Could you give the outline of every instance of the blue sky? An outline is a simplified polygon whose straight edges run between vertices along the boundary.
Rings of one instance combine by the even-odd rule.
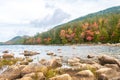
[[[36,34],[38,32],[42,32],[50,29],[56,25],[69,21],[78,17],[83,16],[87,14],[95,12],[106,9],[107,8],[115,6],[119,6],[120,4],[120,0],[0,0],[0,42],[3,42],[8,40],[18,35],[22,36],[23,35],[28,35],[32,36]]]

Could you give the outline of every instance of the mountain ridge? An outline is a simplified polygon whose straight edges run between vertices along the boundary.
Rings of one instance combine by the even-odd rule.
[[[120,41],[118,37],[120,37],[119,27],[116,27],[119,25],[120,11],[120,6],[114,6],[116,7],[112,7],[104,10],[89,14],[85,16],[80,17],[65,23],[60,25],[56,26],[50,30],[49,30],[45,32],[36,34],[35,36],[24,39],[23,44],[56,44],[77,43],[96,42],[94,43],[98,42],[102,42],[105,43],[109,42],[111,43],[115,43]],[[116,40],[112,40],[112,38],[110,37],[114,37],[115,39]],[[86,27],[86,29],[85,30],[81,29],[83,28]],[[104,40],[100,40],[100,38],[102,39],[107,38],[103,41]],[[64,33],[65,33],[63,37],[62,33]],[[75,31],[74,29],[79,29]],[[84,35],[82,38],[81,36],[84,34]],[[95,26],[96,28],[94,31]],[[21,42],[20,44],[22,44]],[[63,32],[62,31],[63,29]],[[99,34],[96,34],[97,33]]]

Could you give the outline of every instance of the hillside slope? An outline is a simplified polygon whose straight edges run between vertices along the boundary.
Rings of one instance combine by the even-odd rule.
[[[24,43],[24,39],[27,39],[29,37],[27,36],[17,36],[8,41],[4,42],[4,44],[9,44],[7,45],[14,44],[23,44]]]
[[[116,43],[120,42],[120,6],[116,6],[118,7],[114,7],[101,11],[100,11],[96,13],[89,14],[85,16],[78,18],[67,23],[57,26],[50,30],[46,32],[40,33],[42,34],[37,34],[33,37],[29,37],[31,38],[25,40],[24,43],[25,44],[67,44],[84,43],[96,43],[100,42],[105,43],[109,42],[112,43]]]

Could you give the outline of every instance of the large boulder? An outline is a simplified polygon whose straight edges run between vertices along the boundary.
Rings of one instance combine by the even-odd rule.
[[[106,55],[101,55],[103,56],[99,56],[98,59],[102,65],[107,64],[117,64],[120,68],[120,64],[119,60],[113,57],[108,56]]]
[[[53,68],[61,67],[62,66],[62,62],[61,58],[55,58],[49,61],[48,62],[49,66]]]
[[[81,68],[79,67],[72,67],[68,68],[61,68],[57,71],[60,73],[63,73],[64,72],[72,76],[73,76],[78,72],[79,72]]]
[[[48,69],[46,66],[43,66],[39,64],[29,64],[31,65],[26,65],[21,71],[21,76],[23,76],[30,73],[41,72],[46,73]]]
[[[64,74],[62,75],[56,76],[49,79],[50,80],[72,80],[71,76],[68,74]]]
[[[99,75],[100,74],[110,74],[115,71],[111,68],[102,68],[98,70],[95,72]]]
[[[5,53],[1,56],[4,58],[14,58],[14,54],[11,54]]]
[[[46,61],[48,60],[42,59],[38,62],[41,63],[43,65],[54,68],[61,67],[62,65],[62,59],[60,58],[53,58],[53,59]]]
[[[69,65],[74,66],[79,65],[80,61],[80,59],[76,58],[71,58],[73,59],[68,59],[68,63]]]
[[[116,64],[106,64],[103,66],[110,68],[111,68],[117,71],[120,71],[120,67]]]
[[[0,80],[9,80],[5,78],[4,78],[0,78]]]
[[[104,74],[102,74],[98,76],[98,80],[108,80],[108,77]]]
[[[17,66],[12,66],[10,67],[0,75],[0,78],[4,78],[10,80],[12,80],[20,77],[20,71],[21,71],[19,67]]]
[[[97,69],[96,73],[98,76],[99,77],[104,74],[104,76],[108,78],[109,79],[117,77],[120,75],[117,71],[111,68],[102,68],[98,70]]]
[[[45,77],[43,73],[42,72],[38,72],[36,73],[32,73],[24,75],[24,77],[30,77],[37,80],[45,80]]]
[[[47,65],[48,63],[46,59],[42,59],[38,62],[43,65]]]
[[[89,70],[84,70],[79,72],[76,74],[77,78],[78,76],[80,80],[94,80],[95,78],[94,74]]]
[[[21,70],[21,74],[22,76],[26,74],[28,74],[34,72],[35,72],[35,68],[39,66],[38,65],[32,64],[31,65],[27,65]]]
[[[24,77],[20,79],[15,79],[18,80],[34,80],[30,77]]]

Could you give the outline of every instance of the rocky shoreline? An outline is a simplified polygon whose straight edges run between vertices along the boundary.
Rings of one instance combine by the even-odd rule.
[[[9,51],[4,51],[2,56],[0,60],[0,67],[2,70],[2,66],[8,65],[6,66],[8,66],[0,75],[0,80],[120,80],[120,60],[119,60],[114,57],[107,55],[88,55],[86,59],[82,59],[81,57],[77,57],[69,58],[64,59],[63,56],[58,57],[53,53],[45,53],[49,56],[53,56],[53,58],[49,60],[44,59],[39,59],[39,62],[37,63],[31,62],[34,60],[30,57],[32,56],[40,54],[41,53],[30,51],[25,50],[22,54],[23,55],[26,57],[22,58],[14,57],[14,55],[9,53]],[[67,65],[67,67],[64,66]],[[60,50],[59,48],[58,50]]]

